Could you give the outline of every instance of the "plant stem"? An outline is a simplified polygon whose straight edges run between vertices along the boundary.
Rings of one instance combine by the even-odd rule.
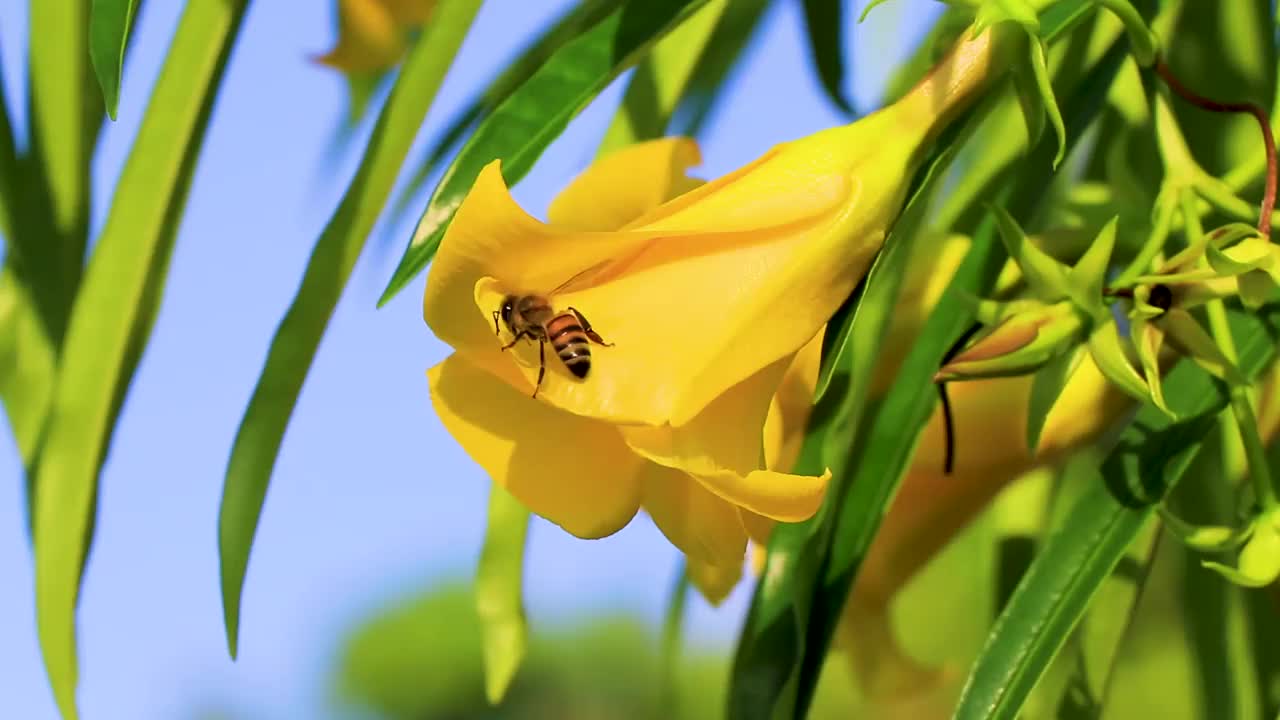
[[[1263,134],[1266,156],[1266,183],[1258,223],[1259,232],[1269,238],[1271,227],[1271,215],[1275,205],[1277,185],[1277,170],[1275,141],[1267,111],[1259,105],[1252,103],[1232,103],[1216,101],[1197,94],[1185,86],[1172,72],[1162,59],[1155,63],[1155,70],[1170,88],[1185,100],[1203,109],[1213,112],[1243,112],[1252,115],[1258,122]]]

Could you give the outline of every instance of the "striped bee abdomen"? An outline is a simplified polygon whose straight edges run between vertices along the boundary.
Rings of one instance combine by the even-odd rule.
[[[567,368],[578,378],[585,378],[590,368],[590,358],[589,339],[574,313],[566,312],[555,317],[545,325],[545,329],[548,339]]]

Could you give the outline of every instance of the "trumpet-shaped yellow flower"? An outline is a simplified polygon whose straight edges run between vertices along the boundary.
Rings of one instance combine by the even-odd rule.
[[[429,372],[433,402],[446,427],[492,478],[537,513],[581,537],[600,537],[619,530],[642,505],[670,540],[685,552],[705,594],[721,596],[740,573],[749,526],[810,518],[821,502],[828,479],[778,472],[796,448],[796,394],[815,373],[821,332],[827,320],[860,280],[900,209],[912,175],[933,137],[1003,68],[999,28],[963,42],[927,79],[899,102],[858,122],[778,146],[738,171],[704,184],[685,176],[699,158],[692,140],[664,139],[627,148],[594,164],[554,201],[546,224],[529,216],[512,200],[496,161],[484,169],[453,219],[428,274],[423,315],[431,329],[457,352]],[[588,345],[590,369],[582,377],[561,361],[546,329],[551,317],[573,311],[569,325],[589,324],[601,341]],[[511,299],[540,296],[552,310],[534,323],[539,332],[520,341],[501,310]]]

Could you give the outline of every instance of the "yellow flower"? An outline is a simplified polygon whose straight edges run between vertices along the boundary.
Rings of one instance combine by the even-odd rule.
[[[450,225],[427,277],[424,320],[456,353],[429,372],[433,402],[445,426],[490,476],[535,512],[582,538],[602,537],[622,528],[642,505],[669,539],[688,555],[703,592],[714,598],[736,582],[746,547],[746,530],[768,521],[798,521],[810,517],[820,504],[829,478],[785,474],[776,469],[795,448],[795,389],[805,382],[783,380],[789,370],[812,377],[825,322],[856,286],[900,209],[911,177],[933,137],[1003,69],[1001,33],[993,30],[962,43],[931,76],[895,105],[855,123],[781,145],[738,171],[702,185],[684,175],[700,159],[693,141],[676,138],[636,145],[603,159],[574,181],[551,205],[548,224],[530,217],[513,202],[496,161],[483,170]],[[590,373],[578,378],[535,336],[516,343],[500,311],[510,298],[546,295],[551,315],[576,310],[608,344],[590,344]]]
[[[434,8],[436,0],[338,0],[338,15],[339,37],[333,49],[317,57],[316,61],[347,73],[377,73],[391,69],[397,64],[405,52],[410,31],[424,24]]]

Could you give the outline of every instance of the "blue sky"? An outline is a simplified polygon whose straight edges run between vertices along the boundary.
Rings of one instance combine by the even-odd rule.
[[[313,243],[353,173],[368,127],[335,159],[326,152],[346,97],[340,77],[308,61],[331,44],[333,2],[253,4],[223,83],[185,213],[158,322],[128,397],[103,476],[96,539],[79,610],[82,709],[89,720],[187,718],[198,707],[220,706],[253,718],[321,717],[325,686],[342,633],[366,614],[437,582],[470,576],[482,536],[488,479],[449,438],[429,407],[424,371],[449,353],[420,318],[421,278],[381,311],[373,305],[416,218],[378,225],[333,319],[289,427],[269,493],[245,590],[240,660],[232,664],[225,652],[217,578],[216,517],[227,453],[279,320],[295,292]],[[677,555],[643,516],[613,538],[578,542],[544,521],[533,526],[525,577],[533,629],[605,608],[628,609],[657,625]],[[842,121],[823,98],[808,67],[799,1],[782,0],[771,13],[703,143],[702,176],[719,175],[753,159],[772,145]],[[0,674],[5,717],[38,720],[55,717],[35,637],[31,561],[21,510],[20,463],[7,429],[0,433]],[[529,35],[568,5],[568,0],[490,0],[482,10],[419,138],[419,149]],[[105,130],[94,166],[93,227],[98,228],[178,18],[180,3],[149,2],[140,17],[125,76],[118,121]],[[525,208],[540,215],[556,191],[589,161],[623,88],[617,83],[574,123],[514,192]],[[875,11],[851,46],[852,86],[860,108],[874,107],[884,71],[906,50],[896,29],[902,20],[938,9],[928,0],[899,0]],[[0,50],[11,109],[22,108],[27,2],[0,0]],[[744,585],[717,611],[695,600],[687,622],[693,643],[729,647],[750,594]]]

